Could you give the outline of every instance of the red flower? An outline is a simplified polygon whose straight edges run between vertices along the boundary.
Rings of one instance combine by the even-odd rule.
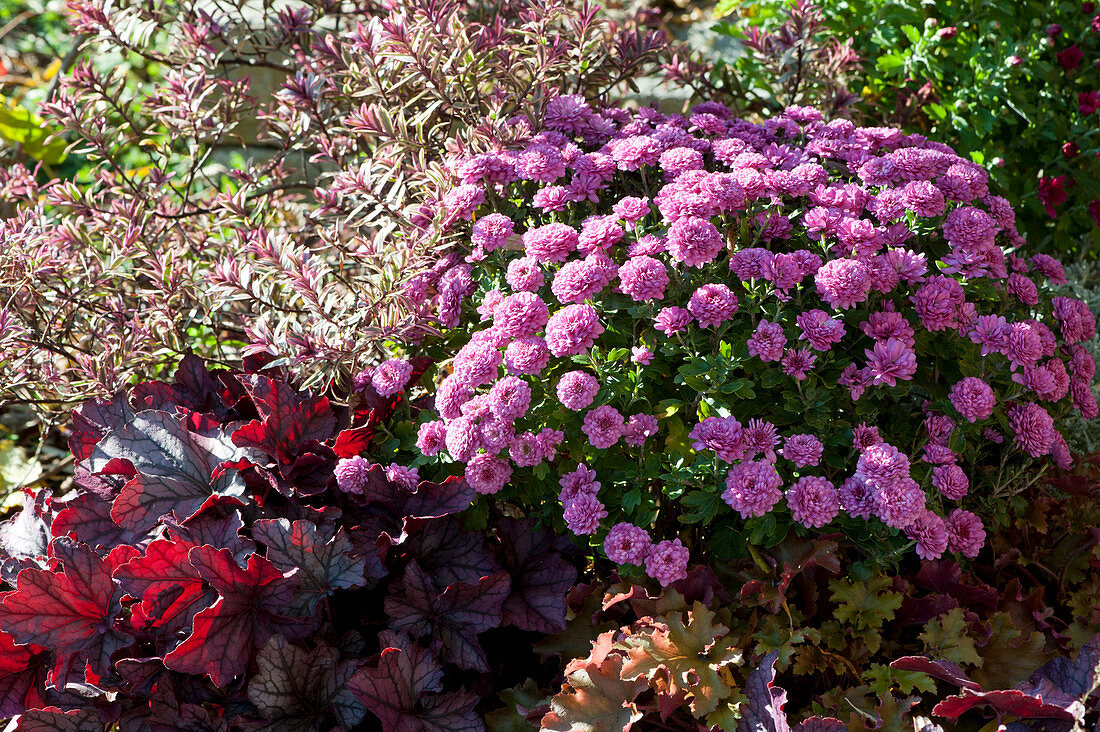
[[[1084,55],[1080,48],[1076,45],[1072,45],[1058,53],[1056,57],[1058,62],[1066,72],[1076,69],[1084,59]]]
[[[1067,195],[1064,189],[1074,184],[1065,174],[1054,178],[1042,177],[1039,183],[1038,196],[1049,216],[1057,219],[1057,208],[1066,202]]]
[[[1080,148],[1075,142],[1069,141],[1063,144],[1061,149],[1063,156],[1067,159],[1074,159],[1080,152]]]

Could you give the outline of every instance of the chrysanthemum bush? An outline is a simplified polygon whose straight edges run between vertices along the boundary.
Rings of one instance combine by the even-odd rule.
[[[1095,333],[1095,316],[1081,300],[1055,295],[1064,268],[1048,255],[1022,256],[1011,203],[988,190],[986,172],[943,145],[887,128],[859,128],[844,119],[825,124],[814,110],[796,107],[760,125],[737,119],[717,103],[700,104],[688,117],[643,110],[593,109],[577,97],[562,96],[547,105],[546,130],[524,147],[470,157],[455,166],[456,186],[445,202],[451,225],[468,232],[471,253],[457,271],[474,297],[452,337],[463,341],[435,395],[437,419],[420,425],[418,445],[424,454],[455,462],[478,492],[544,517],[591,541],[611,562],[638,567],[665,585],[683,576],[688,561],[742,554],[748,545],[775,543],[788,532],[843,532],[879,561],[914,547],[919,557],[978,554],[985,528],[1049,460],[1066,466],[1071,458],[1057,422],[1071,411],[1095,419],[1094,361],[1082,344]]]

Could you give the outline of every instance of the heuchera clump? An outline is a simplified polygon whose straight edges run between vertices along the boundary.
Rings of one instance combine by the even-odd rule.
[[[485,730],[477,710],[482,688],[505,688],[541,672],[537,659],[517,657],[515,649],[565,629],[566,595],[578,576],[554,538],[527,521],[496,516],[490,531],[467,531],[456,517],[476,494],[460,476],[436,484],[399,464],[377,465],[363,457],[425,366],[424,362],[385,364],[376,371],[387,397],[365,384],[353,409],[345,409],[266,375],[205,370],[197,358],[188,357],[173,384],[147,382],[110,400],[90,401],[75,412],[70,444],[77,463],[74,490],[61,497],[42,490],[15,517],[0,524],[0,579],[12,588],[0,594],[0,718],[20,715],[19,730],[191,730],[424,729]]]
[[[912,541],[923,559],[954,552],[974,557],[984,542],[983,520],[1022,485],[1021,469],[1034,458],[1069,464],[1070,454],[1056,422],[1071,409],[1095,418],[1094,361],[1081,344],[1095,333],[1095,316],[1082,301],[1057,295],[1064,278],[1061,263],[1046,255],[1023,258],[1011,203],[989,191],[984,170],[941,144],[888,128],[861,128],[844,119],[825,124],[812,108],[792,108],[760,125],[734,118],[722,105],[703,103],[687,116],[591,107],[578,97],[560,96],[547,104],[544,129],[524,146],[456,161],[456,187],[444,200],[444,225],[468,228],[471,252],[459,269],[476,306],[456,326],[469,335],[435,394],[438,419],[420,426],[420,450],[456,461],[475,490],[541,513],[601,546],[612,561],[639,566],[664,585],[684,576],[689,555],[738,553],[746,542],[778,542],[792,523],[806,529],[844,532],[879,556]]]

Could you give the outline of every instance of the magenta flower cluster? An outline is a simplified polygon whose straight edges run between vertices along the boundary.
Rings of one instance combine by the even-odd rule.
[[[814,110],[794,108],[759,125],[735,118],[721,104],[701,104],[688,116],[591,108],[578,97],[561,97],[548,104],[544,130],[518,149],[487,152],[455,162],[456,187],[441,203],[441,221],[470,228],[471,255],[439,276],[437,290],[476,292],[475,315],[461,323],[470,334],[435,393],[438,420],[421,425],[418,446],[427,455],[446,452],[478,492],[490,494],[546,476],[556,480],[562,520],[572,533],[599,541],[613,562],[639,566],[664,585],[684,576],[689,549],[677,537],[651,538],[656,514],[679,509],[667,499],[638,526],[620,499],[638,484],[657,492],[726,483],[720,498],[746,521],[781,508],[805,528],[822,528],[844,516],[878,522],[912,540],[920,557],[978,553],[985,536],[980,516],[952,504],[970,496],[976,464],[994,454],[1016,461],[1049,456],[1063,466],[1071,458],[1055,419],[1072,409],[1095,418],[1094,363],[1082,343],[1095,335],[1095,317],[1083,301],[1057,295],[1063,268],[1050,256],[1023,257],[1010,203],[989,191],[985,170],[941,144],[888,128],[861,128],[844,119],[825,123]],[[724,348],[726,373],[710,375],[725,383],[743,373],[756,397],[733,397],[680,376]],[[644,467],[646,457],[667,447],[689,457],[683,486]],[[829,412],[815,430],[800,422],[803,408]],[[458,305],[449,305],[440,320],[456,326]],[[671,411],[657,406],[680,395]]]

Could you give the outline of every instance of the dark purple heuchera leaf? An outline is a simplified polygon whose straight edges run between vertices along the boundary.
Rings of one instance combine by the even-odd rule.
[[[982,687],[970,679],[967,675],[958,665],[946,660],[933,660],[923,656],[908,656],[897,659],[890,663],[890,667],[897,670],[921,672],[965,690],[980,691]]]
[[[8,718],[21,713],[29,708],[44,706],[39,689],[44,685],[47,663],[44,653],[34,651],[29,647],[17,645],[10,635],[0,632],[0,718]]]
[[[60,508],[52,523],[53,536],[68,536],[98,550],[126,544],[131,545],[140,545],[141,541],[140,535],[119,526],[111,517],[112,502],[103,499],[94,494],[85,492],[76,492],[54,500],[53,505],[55,509]]]
[[[134,532],[143,533],[153,527],[163,515],[173,514],[182,520],[192,515],[212,496],[242,496],[246,486],[237,472],[217,470],[222,464],[248,457],[248,452],[235,446],[227,436],[208,437],[185,430],[175,415],[150,410],[136,414],[128,424],[107,433],[95,448],[89,461],[92,471],[103,470],[111,461],[126,460],[138,473],[127,483],[114,503],[111,514],[118,524]]]
[[[118,547],[105,559],[99,557],[90,548],[63,536],[54,540],[50,547],[51,556],[60,561],[63,568],[60,572],[29,568],[19,573],[16,591],[5,594],[0,605],[0,629],[8,633],[20,644],[34,643],[49,648],[55,655],[54,666],[49,675],[50,683],[62,689],[75,672],[77,681],[84,682],[85,663],[93,674],[103,676],[109,671],[111,653],[130,642],[113,629],[114,621],[121,609],[122,592],[110,575],[114,567],[137,552],[129,546]]]
[[[199,612],[194,618],[192,634],[175,649],[164,656],[165,666],[176,671],[198,675],[208,674],[216,686],[225,687],[234,676],[244,672],[258,649],[275,632],[296,636],[309,629],[300,619],[286,617],[283,613],[288,607],[297,586],[292,578],[286,577],[267,560],[255,554],[249,557],[247,567],[242,570],[229,550],[205,546],[190,549],[189,558],[201,577],[218,592],[219,598],[214,605]]]
[[[229,725],[224,715],[215,713],[200,704],[210,696],[202,689],[192,688],[185,678],[166,674],[158,680],[156,688],[149,694],[148,705],[132,711],[130,717],[124,716],[122,721],[132,723],[134,729],[151,732],[229,732]],[[120,724],[120,730],[128,729]]]
[[[336,590],[365,586],[366,559],[361,556],[353,556],[351,542],[343,529],[320,528],[305,519],[291,522],[286,519],[265,519],[254,522],[252,530],[253,538],[267,546],[267,558],[281,571],[290,572],[297,568],[298,593],[295,603],[297,614],[312,614],[318,602]],[[381,568],[376,562],[374,567]]]
[[[244,526],[239,509],[231,505],[213,505],[209,502],[201,511],[181,523],[169,517],[164,520],[164,524],[171,529],[173,535],[196,546],[208,545],[218,548],[229,549],[238,563],[243,563],[256,549],[253,541],[240,535],[240,531]]]
[[[556,633],[565,630],[566,596],[576,579],[576,570],[553,549],[553,538],[545,532],[536,528],[532,520],[520,521],[508,519],[499,523],[497,527],[501,545],[501,562],[512,578],[511,591],[503,607],[503,624],[512,624],[522,629],[546,633]]]
[[[459,521],[451,518],[420,522],[415,528],[410,528],[410,537],[402,545],[407,555],[415,559],[417,564],[432,580],[437,587],[444,588],[457,582],[476,583],[482,578],[501,568],[485,548],[483,535],[478,532],[464,531]]]
[[[205,585],[197,569],[190,563],[189,552],[195,545],[176,539],[155,540],[147,546],[144,556],[133,559],[115,570],[114,576],[128,595],[141,601],[132,608],[131,624],[138,630],[158,631],[158,635],[173,638],[176,632],[191,626],[195,614],[213,603],[217,594]]]
[[[478,698],[474,695],[466,692],[441,693],[443,675],[442,668],[429,651],[416,644],[383,632],[383,650],[376,668],[363,667],[348,680],[348,687],[382,723],[386,732],[484,732],[485,726],[474,708]]]
[[[90,457],[95,446],[108,431],[120,428],[132,419],[134,412],[129,403],[125,394],[120,393],[108,400],[94,399],[84,403],[71,412],[72,424],[68,445],[77,462],[81,462]]]
[[[1046,680],[1063,692],[1082,700],[1094,695],[1100,690],[1100,634],[1093,636],[1080,650],[1076,658],[1072,661],[1065,657],[1057,657],[1048,662],[1034,673],[1029,680],[1035,686]]]
[[[291,644],[280,636],[271,636],[257,657],[258,673],[248,684],[248,697],[269,722],[260,729],[270,732],[284,732],[317,730],[331,710],[345,728],[353,727],[363,720],[366,710],[355,695],[348,690],[347,682],[355,671],[353,663],[340,661],[338,651],[326,645],[320,645],[308,651]]]
[[[787,700],[786,691],[774,684],[775,674],[774,666],[778,657],[778,651],[773,651],[762,660],[759,666],[749,674],[743,690],[747,698],[747,703],[742,706],[742,717],[738,723],[737,732],[788,732],[792,731],[783,708]],[[814,717],[805,721],[793,728],[793,732],[844,732],[845,726],[838,719]]]
[[[174,377],[174,384],[154,381],[142,383],[134,387],[131,394],[131,401],[140,410],[149,409],[167,411],[172,411],[179,406],[192,412],[210,413],[219,419],[226,417],[228,405],[224,399],[225,384],[218,377],[222,374],[210,373],[200,358],[189,354],[181,360]]]
[[[430,635],[441,643],[441,659],[455,663],[460,668],[485,672],[489,670],[484,653],[477,639],[477,634],[501,624],[501,609],[510,589],[510,579],[507,572],[502,571],[481,579],[476,584],[454,583],[440,595],[429,577],[415,562],[410,562],[396,592],[385,599],[384,607],[391,620],[391,629],[408,633],[415,638]]]
[[[48,707],[43,709],[28,711],[20,716],[15,728],[16,732],[103,732],[106,726],[99,718],[94,710],[63,711],[55,707]]]

